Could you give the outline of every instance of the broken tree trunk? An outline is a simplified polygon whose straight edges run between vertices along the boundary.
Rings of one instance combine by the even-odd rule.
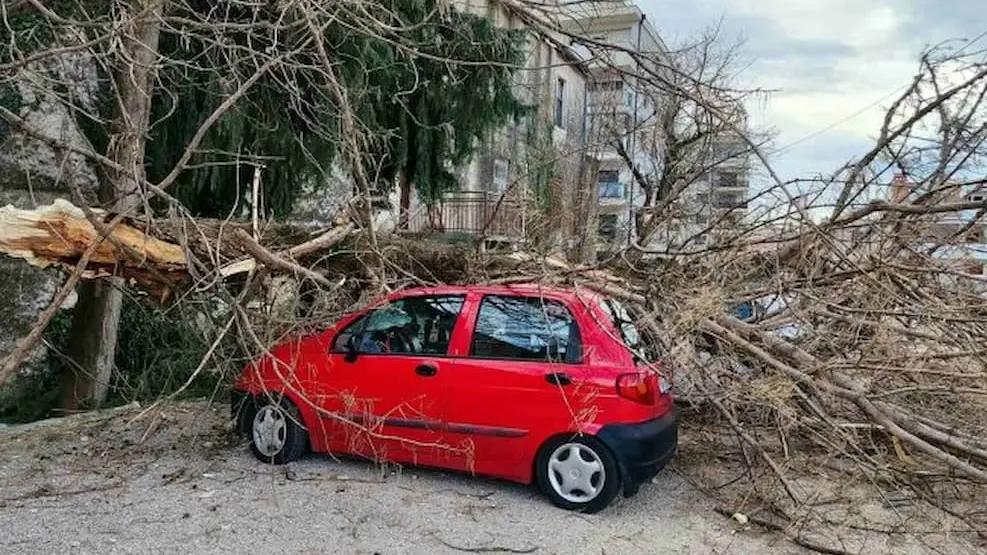
[[[113,229],[109,237],[102,236],[80,208],[62,199],[57,199],[51,204],[31,210],[22,210],[9,205],[0,209],[0,252],[43,268],[57,265],[72,268],[91,245],[95,248],[82,275],[83,279],[106,277],[123,277],[137,284],[144,290],[165,294],[162,300],[183,281],[187,279],[187,261],[184,249],[179,245],[160,240],[129,224],[120,224]],[[138,259],[127,255],[127,250],[140,254]],[[98,217],[106,213],[94,211]],[[162,284],[162,276],[169,281]]]
[[[0,365],[0,387],[4,384],[37,342],[57,307],[79,279],[93,283],[83,285],[77,310],[99,320],[98,308],[105,302],[99,285],[108,278],[121,279],[159,303],[167,302],[195,283],[191,266],[198,265],[198,275],[219,279],[250,271],[266,263],[273,263],[272,270],[312,277],[311,272],[296,261],[315,257],[350,237],[354,225],[345,222],[315,237],[293,226],[270,226],[262,237],[266,244],[297,243],[292,247],[275,252],[251,243],[246,249],[239,233],[248,230],[251,224],[205,220],[160,220],[140,222],[93,209],[88,220],[83,209],[59,198],[51,204],[28,210],[7,206],[0,208],[0,252],[38,267],[62,267],[72,273],[53,303],[41,316],[36,327]],[[62,395],[80,399],[81,389],[73,380],[62,383]],[[73,332],[74,341],[88,341],[88,335]],[[259,262],[248,253],[248,248],[258,254]]]
[[[107,180],[101,184],[99,195],[102,201],[111,203],[115,212],[123,214],[134,213],[142,201],[140,182],[144,182],[145,146],[151,111],[151,94],[157,63],[161,16],[164,8],[164,0],[136,0],[131,9],[121,12],[121,22],[126,22],[127,32],[120,41],[118,63],[114,70],[117,95],[117,111],[110,125],[111,134],[106,155],[120,167],[107,170]],[[62,375],[64,409],[71,411],[83,405],[95,408],[105,402],[112,373],[123,295],[120,279],[86,283],[79,291],[79,303],[73,315],[71,330],[72,341],[68,355],[74,362]]]
[[[345,221],[313,238],[309,232],[289,225],[268,227],[257,243],[247,233],[250,245],[244,243],[244,235],[250,228],[249,222],[228,222],[213,220],[155,220],[153,224],[129,219],[113,227],[105,237],[87,217],[82,209],[63,199],[57,199],[51,204],[28,210],[8,206],[0,208],[0,253],[23,259],[28,263],[41,268],[55,266],[73,268],[89,247],[95,247],[81,277],[87,280],[112,277],[121,278],[162,303],[191,284],[190,264],[194,261],[214,266],[210,268],[224,278],[255,269],[259,263],[271,263],[276,271],[288,271],[311,276],[311,271],[297,266],[299,262],[329,249],[351,237],[355,226]],[[111,214],[93,209],[93,216],[104,223],[110,220]]]

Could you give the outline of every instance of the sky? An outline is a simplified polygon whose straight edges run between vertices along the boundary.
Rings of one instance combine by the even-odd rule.
[[[748,106],[753,125],[777,131],[773,166],[783,180],[830,175],[847,162],[868,150],[878,129],[884,111],[918,71],[918,58],[925,48],[953,39],[975,39],[987,30],[983,5],[977,0],[638,0],[638,4],[670,47],[700,35],[704,29],[720,24],[724,40],[742,40],[741,56],[747,67],[741,76],[744,86],[773,90],[764,102]]]

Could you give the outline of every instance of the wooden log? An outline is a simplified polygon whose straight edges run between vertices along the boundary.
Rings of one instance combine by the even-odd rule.
[[[87,218],[85,210],[63,199],[56,199],[53,203],[32,209],[21,209],[10,205],[0,208],[0,252],[38,267],[61,267],[74,269],[80,259],[92,248],[80,279],[93,279],[112,276],[127,278],[131,284],[162,302],[191,284],[190,263],[195,259],[213,268],[221,278],[253,269],[261,262],[273,270],[298,272],[300,266],[295,260],[331,248],[346,239],[353,231],[353,225],[345,221],[314,238],[298,226],[276,224],[268,225],[261,236],[264,246],[252,240],[246,246],[243,239],[250,224],[207,219],[165,219],[146,220],[126,219],[107,230],[105,224],[113,216],[103,210],[90,210],[91,219]],[[324,284],[329,283],[314,271],[306,271],[313,279]]]
[[[51,204],[32,210],[19,209],[10,205],[0,208],[0,251],[10,256],[23,259],[33,265],[44,268],[57,264],[72,267],[92,244],[98,243],[90,258],[88,272],[111,271],[115,267],[121,265],[132,267],[153,266],[164,271],[184,269],[187,265],[185,253],[180,246],[159,240],[128,224],[120,224],[111,231],[112,241],[102,237],[80,208],[62,199],[57,199]],[[142,255],[143,260],[136,264],[128,259],[115,243],[119,243]],[[100,217],[106,212],[94,211]]]

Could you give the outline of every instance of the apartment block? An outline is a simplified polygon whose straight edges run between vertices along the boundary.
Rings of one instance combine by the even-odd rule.
[[[589,71],[586,145],[589,162],[596,175],[598,204],[599,239],[603,246],[627,243],[633,232],[633,213],[645,203],[645,197],[640,188],[635,186],[630,161],[644,173],[655,173],[660,163],[656,158],[655,127],[659,96],[647,82],[637,77],[643,73],[660,71],[660,60],[666,56],[667,50],[657,31],[640,8],[630,2],[610,1],[565,4],[559,11],[559,21],[568,32],[587,38],[592,44],[575,47],[584,58],[592,60]]]
[[[519,98],[538,107],[536,118],[492,132],[482,143],[470,163],[458,170],[460,186],[431,211],[413,199],[411,231],[461,232],[510,242],[525,238],[535,224],[530,198],[536,188],[544,194],[546,185],[535,169],[545,165],[545,144],[554,151],[550,189],[552,213],[541,217],[573,220],[550,222],[550,227],[572,230],[579,218],[598,221],[597,245],[602,250],[625,245],[637,235],[634,216],[645,207],[645,195],[633,178],[631,164],[645,175],[659,175],[663,139],[656,123],[664,93],[652,83],[669,66],[668,51],[655,26],[638,6],[628,0],[526,3],[524,12],[500,0],[455,0],[453,7],[490,18],[496,25],[510,29],[527,28],[530,32],[525,65],[515,74],[515,87]],[[745,144],[724,134],[706,146],[712,159],[721,154],[725,160],[697,178],[683,197],[676,224],[654,238],[649,247],[670,246],[697,235],[712,240],[703,231],[713,222],[742,217],[748,201],[749,160],[732,152]],[[588,194],[593,210],[579,212]],[[571,41],[569,35],[585,37],[587,41]]]
[[[538,107],[534,118],[492,132],[479,146],[470,163],[458,170],[460,190],[449,193],[433,214],[426,213],[426,207],[415,199],[412,208],[411,226],[413,231],[435,230],[473,234],[510,242],[523,238],[528,229],[530,215],[525,212],[532,183],[540,177],[531,170],[542,162],[541,158],[553,158],[554,189],[573,187],[581,177],[586,99],[587,70],[583,61],[567,44],[561,34],[534,30],[525,21],[526,15],[497,0],[458,0],[453,2],[454,8],[490,18],[498,26],[511,29],[529,29],[526,63],[515,74],[515,92],[522,101]],[[560,153],[552,156],[550,150]]]

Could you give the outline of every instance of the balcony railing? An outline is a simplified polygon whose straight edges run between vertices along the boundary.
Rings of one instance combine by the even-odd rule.
[[[722,200],[718,200],[713,202],[713,208],[717,209],[726,210],[733,210],[748,209],[748,202],[742,200],[738,201],[732,202]]]
[[[733,194],[719,194],[712,197],[712,206],[716,209],[746,209],[748,201],[744,196]]]
[[[524,212],[520,202],[508,195],[482,191],[460,191],[447,194],[438,204],[430,208],[423,204],[409,215],[408,231],[412,233],[463,233],[486,238],[497,238],[518,239],[524,236]]]
[[[718,179],[713,182],[713,187],[719,189],[744,189],[748,188],[749,183],[745,180],[735,179]]]

